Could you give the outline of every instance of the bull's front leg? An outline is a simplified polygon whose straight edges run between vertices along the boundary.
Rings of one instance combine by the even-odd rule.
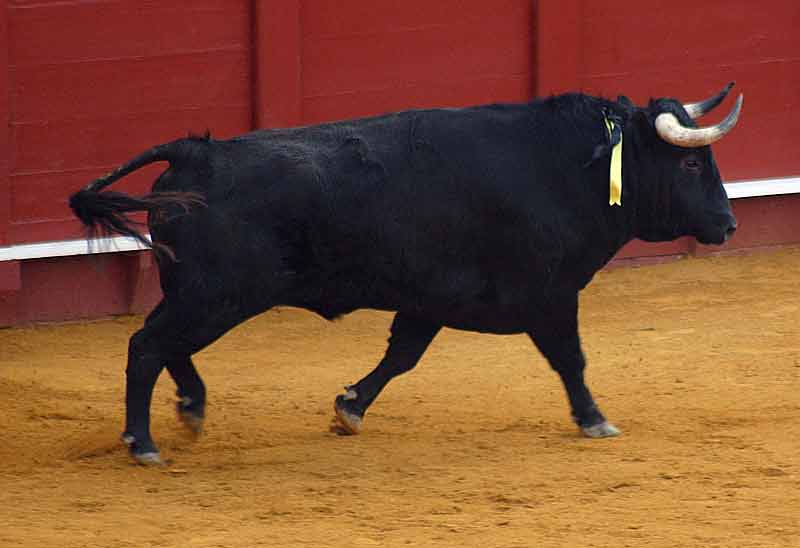
[[[414,368],[439,330],[441,326],[419,318],[398,312],[393,320],[388,348],[384,357],[375,369],[354,385],[346,387],[346,394],[337,397],[334,404],[335,417],[330,430],[343,435],[359,434],[362,430],[364,414],[380,393],[393,378]]]
[[[578,299],[577,294],[572,298],[568,298],[566,304],[563,300],[539,313],[529,334],[537,347],[560,377],[566,390],[571,408],[572,417],[585,436],[593,438],[611,437],[619,435],[620,431],[603,416],[584,381],[585,358],[581,348],[578,326]]]

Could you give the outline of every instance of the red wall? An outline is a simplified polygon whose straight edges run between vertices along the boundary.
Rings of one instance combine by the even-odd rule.
[[[795,30],[800,22],[800,1],[764,0],[756,5],[748,0],[671,0],[598,2],[591,0],[407,0],[398,3],[369,0],[200,0],[193,2],[0,0],[0,121],[7,121],[8,132],[0,132],[0,245],[82,237],[65,203],[69,194],[149,146],[208,128],[221,138],[259,127],[300,125],[416,107],[454,106],[497,101],[516,101],[567,90],[580,90],[612,97],[623,93],[640,102],[666,93],[688,101],[706,97],[734,78],[747,98],[738,128],[714,148],[725,178],[740,179],[800,174],[793,131],[800,127],[800,40]],[[103,256],[0,263],[0,323],[142,311],[158,298],[155,273],[146,252]],[[733,246],[800,242],[800,197],[742,199],[733,203],[743,224]],[[631,244],[619,257],[705,253],[688,239],[661,245]],[[161,168],[153,166],[125,180],[122,190],[137,193],[145,190]],[[709,124],[725,113],[709,116]]]
[[[9,143],[4,159],[9,165],[6,185],[10,186],[10,204],[5,227],[7,243],[19,243],[81,236],[66,204],[67,196],[110,168],[157,142],[185,135],[188,129],[203,133],[207,127],[222,135],[232,135],[252,128],[250,72],[250,6],[247,0],[175,2],[130,1],[108,2],[52,2],[34,1],[0,2],[8,24],[7,53],[8,102]],[[138,191],[144,189],[158,169],[132,177],[125,190]]]
[[[266,0],[257,3],[257,27],[264,30],[256,36],[261,123],[265,126],[288,126],[363,116],[416,107],[469,105],[483,102],[526,100],[532,96],[534,3],[529,0],[455,0],[386,2],[323,0],[285,0],[277,6]],[[282,78],[278,82],[264,67],[279,67]]]
[[[8,226],[10,215],[10,205],[11,199],[9,175],[10,113],[9,93],[10,89],[10,75],[8,58],[9,50],[9,25],[8,10],[4,2],[0,1],[0,123],[6,130],[0,131],[0,246],[6,245],[10,243],[8,235]],[[0,269],[0,281],[4,277]],[[5,284],[0,283],[1,288]]]
[[[342,2],[334,0],[306,0],[301,6],[302,38],[301,44],[303,69],[301,113],[305,124],[414,107],[466,105],[490,101],[528,100],[532,94],[532,7],[530,1],[496,0],[492,2],[466,2],[458,0],[410,0],[394,3],[368,2]]]

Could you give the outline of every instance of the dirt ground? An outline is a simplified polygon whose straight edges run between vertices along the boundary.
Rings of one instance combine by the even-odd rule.
[[[583,440],[569,421],[567,404],[558,380],[525,336],[491,336],[446,330],[440,334],[416,370],[395,380],[368,413],[363,436],[341,438],[327,431],[334,396],[373,367],[384,351],[390,315],[365,310],[331,324],[294,308],[270,311],[233,331],[195,359],[210,391],[205,437],[193,442],[173,416],[173,387],[167,374],[160,379],[153,405],[153,433],[169,465],[150,469],[133,464],[119,443],[127,338],[143,322],[141,317],[122,317],[100,322],[1,330],[0,340],[0,547],[48,547],[464,546],[533,547],[798,547],[800,536],[800,248],[748,255],[707,258],[602,272],[582,297],[581,321],[590,384],[609,419],[624,431],[619,439]]]

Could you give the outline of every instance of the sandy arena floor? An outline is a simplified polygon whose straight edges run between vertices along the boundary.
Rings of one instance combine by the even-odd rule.
[[[333,397],[372,368],[384,351],[390,315],[366,311],[331,324],[298,309],[275,310],[236,329],[196,358],[210,393],[205,436],[194,443],[175,420],[173,386],[165,373],[154,397],[154,435],[170,465],[151,469],[134,465],[119,443],[127,340],[143,318],[127,317],[91,323],[0,330],[0,547],[88,547],[427,546],[458,547],[799,547],[800,537],[800,248],[749,255],[701,259],[601,273],[583,295],[581,320],[590,384],[607,416],[625,432],[619,439],[583,440],[569,421],[567,405],[558,379],[524,336],[502,337],[442,331],[416,370],[394,381],[368,414],[363,436],[342,438],[327,432]]]

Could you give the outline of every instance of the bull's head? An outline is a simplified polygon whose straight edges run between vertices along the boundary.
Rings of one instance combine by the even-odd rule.
[[[724,136],[736,125],[744,97],[740,94],[735,106],[725,119],[714,126],[698,128],[694,121],[721,103],[732,87],[732,82],[718,94],[704,101],[685,105],[673,99],[652,100],[647,108],[634,108],[631,119],[632,131],[626,131],[625,138],[632,146],[635,157],[633,169],[638,183],[636,236],[647,241],[671,240],[684,235],[692,235],[703,244],[722,244],[733,234],[737,226],[710,145]]]

